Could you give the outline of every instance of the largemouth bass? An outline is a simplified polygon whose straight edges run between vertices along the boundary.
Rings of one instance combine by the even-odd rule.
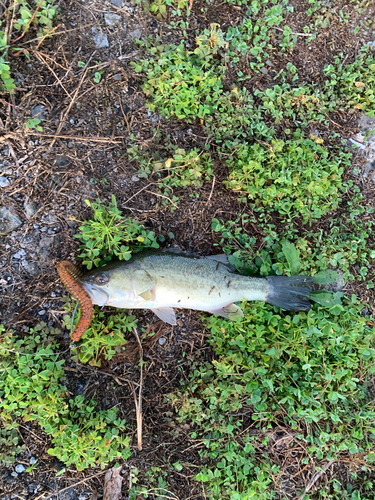
[[[263,278],[252,278],[235,273],[223,256],[198,257],[180,253],[171,253],[167,251],[145,251],[133,255],[129,261],[114,262],[75,278],[89,296],[93,303],[102,306],[106,305],[129,309],[150,309],[162,320],[171,325],[177,324],[174,308],[184,308],[209,312],[232,320],[243,316],[242,309],[234,303],[245,299],[249,301],[264,301],[290,311],[309,310],[310,306],[308,295],[313,289],[314,278],[305,276],[270,276]]]

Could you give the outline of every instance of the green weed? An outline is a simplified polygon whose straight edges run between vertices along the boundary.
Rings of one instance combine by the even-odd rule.
[[[169,194],[168,189],[175,188],[182,188],[191,186],[200,187],[213,176],[213,161],[208,153],[195,148],[189,151],[179,148],[175,148],[166,146],[163,154],[149,152],[149,148],[146,149],[136,144],[127,150],[131,161],[138,161],[138,176],[142,178],[146,178],[150,176],[155,176],[159,190],[167,189],[165,194]]]
[[[58,346],[54,337],[59,330],[46,327],[45,323],[41,323],[28,331],[28,337],[20,339],[10,333],[4,333],[5,329],[1,326],[0,349],[2,360],[2,368],[0,372],[0,420],[7,431],[17,428],[16,419],[21,418],[25,421],[36,421],[51,438],[52,447],[47,451],[69,466],[73,464],[80,470],[99,465],[103,468],[111,461],[122,457],[126,459],[130,456],[129,437],[119,432],[125,432],[125,422],[117,418],[117,409],[95,411],[95,401],[87,402],[80,396],[68,401],[66,397],[66,387],[62,385],[64,360],[59,360]]]
[[[360,199],[356,199],[357,203],[352,201],[348,202],[349,210],[341,214],[340,219],[346,222],[340,223],[337,218],[329,218],[329,224],[326,230],[314,230],[306,231],[303,237],[299,236],[298,231],[291,225],[284,228],[277,228],[272,224],[262,224],[264,233],[260,250],[255,237],[246,233],[241,227],[249,222],[257,223],[257,219],[245,214],[239,216],[237,220],[224,222],[214,218],[211,226],[213,231],[220,234],[219,246],[223,248],[225,252],[233,255],[230,259],[247,274],[256,275],[268,275],[273,274],[282,275],[301,274],[314,275],[321,271],[329,269],[338,269],[343,272],[343,279],[348,280],[363,280],[367,278],[369,268],[375,260],[375,252],[371,245],[371,236],[374,223],[369,219],[374,209],[357,204]],[[285,244],[293,244],[300,256],[298,268],[293,270],[285,254],[284,248]],[[370,280],[366,286],[371,289],[374,285]]]
[[[34,0],[35,8],[30,1],[24,0],[11,0],[9,3],[9,17],[14,16],[15,21],[11,26],[17,32],[27,32],[32,27],[39,27],[38,36],[42,37],[52,30],[53,21],[57,13],[58,7],[54,4],[54,0],[45,0],[41,3]],[[10,40],[12,33],[8,33],[0,29],[0,92],[12,93],[16,86],[13,79],[10,74],[11,70],[8,57],[8,52],[11,47]],[[0,19],[0,27],[3,25]],[[20,50],[14,47],[13,47],[14,50]]]
[[[54,5],[54,0],[43,1],[38,10],[37,8],[40,2],[36,0],[32,3],[36,6],[32,6],[31,2],[26,0],[16,0],[13,4],[12,8],[15,11],[17,19],[13,27],[17,30],[27,31],[31,26],[35,26],[39,27],[38,36],[43,36],[52,30],[54,17],[55,17],[58,9],[57,5]]]
[[[375,116],[375,57],[369,51],[368,46],[361,51],[359,57],[351,64],[342,67],[341,62],[341,57],[336,56],[334,64],[328,65],[324,68],[324,73],[328,77],[325,83],[325,92],[327,107],[331,110],[336,109],[340,109],[349,107],[350,112],[357,110],[363,111],[371,117]]]
[[[278,212],[281,217],[291,220],[297,216],[301,216],[304,222],[319,218],[338,207],[341,192],[343,188],[341,177],[344,170],[344,166],[349,164],[350,154],[336,148],[326,148],[322,145],[295,133],[293,141],[272,140],[271,144],[256,143],[252,145],[243,145],[227,163],[230,170],[229,180],[227,184],[230,189],[240,192],[244,201],[247,197],[255,209],[265,209]]]
[[[103,261],[109,261],[114,255],[120,260],[129,260],[132,252],[128,244],[132,243],[132,249],[136,251],[146,248],[159,248],[154,232],[144,229],[136,220],[124,217],[118,208],[115,197],[112,194],[112,200],[107,207],[98,201],[90,203],[87,199],[86,202],[93,210],[93,214],[92,218],[86,221],[79,228],[82,232],[74,236],[82,242],[80,258],[84,259],[83,263],[89,270],[94,266],[99,266]]]
[[[136,0],[136,3],[142,5],[144,10],[154,15],[159,21],[165,20],[168,16],[168,12],[167,8],[168,6],[172,8],[172,15],[182,16],[182,11],[186,8],[188,3],[187,0]],[[186,16],[190,16],[190,10],[187,8]]]
[[[203,120],[205,116],[213,112],[218,98],[222,91],[222,78],[225,70],[219,65],[212,65],[209,69],[205,69],[207,64],[206,57],[201,58],[193,52],[185,50],[183,43],[179,45],[157,45],[153,47],[149,40],[146,45],[148,53],[151,57],[132,64],[136,72],[143,72],[148,76],[142,88],[149,99],[148,106],[152,111],[158,110],[166,118],[175,117],[181,119],[185,118],[189,121],[193,121],[197,117]]]
[[[241,142],[257,137],[269,141],[274,137],[275,133],[274,129],[265,123],[260,109],[255,103],[254,98],[246,88],[240,89],[236,87],[230,91],[223,92],[217,102],[215,113],[206,116],[204,124],[205,133],[215,138],[216,143],[220,146],[219,150],[226,153],[230,152],[232,154],[234,149],[238,148]]]
[[[9,424],[6,429],[0,429],[0,463],[1,463],[7,466],[15,462],[16,456],[22,452],[25,451],[25,447],[17,431],[17,425]]]
[[[309,313],[301,312],[290,315],[267,305],[253,304],[246,306],[244,320],[231,322],[212,316],[205,320],[209,332],[208,341],[216,351],[214,363],[204,363],[197,367],[186,384],[183,393],[171,395],[172,401],[178,411],[180,421],[191,420],[193,427],[192,439],[201,439],[204,445],[200,455],[210,459],[211,465],[204,465],[197,479],[205,482],[210,498],[244,499],[249,498],[275,498],[276,492],[282,493],[282,486],[277,479],[280,466],[277,461],[275,443],[279,443],[282,449],[295,448],[301,463],[312,466],[317,461],[339,460],[339,456],[363,457],[362,468],[374,460],[373,448],[375,407],[367,389],[367,382],[375,371],[375,334],[366,317],[361,316],[362,308],[353,295],[352,300],[346,300],[338,316],[315,304]]]
[[[108,361],[112,359],[114,355],[122,351],[126,346],[125,334],[131,331],[136,327],[137,321],[135,317],[126,313],[118,312],[116,314],[106,315],[96,306],[96,312],[88,330],[85,333],[85,337],[79,342],[79,347],[72,350],[72,359],[77,362],[88,363],[92,366],[96,366],[100,367],[103,359]],[[72,322],[71,314],[74,308],[74,304],[68,300],[64,300],[67,313],[63,319],[66,328],[70,330]],[[80,315],[79,309],[74,320],[74,326],[78,323]]]

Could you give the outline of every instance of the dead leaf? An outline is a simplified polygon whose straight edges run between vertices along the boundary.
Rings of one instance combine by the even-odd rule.
[[[355,82],[355,86],[358,87],[365,87],[365,84],[362,82]]]
[[[169,159],[165,161],[165,166],[166,168],[170,168],[173,161],[173,158],[169,158]]]
[[[120,475],[122,467],[121,466],[117,468],[112,468],[107,471],[105,475],[105,482],[104,487],[103,500],[120,500],[122,496],[121,492],[123,477]]]

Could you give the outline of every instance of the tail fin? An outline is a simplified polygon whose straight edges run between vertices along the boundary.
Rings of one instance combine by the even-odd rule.
[[[286,310],[297,311],[308,311],[310,308],[310,303],[307,295],[313,290],[314,282],[314,277],[302,276],[293,276],[289,277],[283,276],[268,276],[267,279],[270,284],[270,289],[267,296],[266,301],[271,304],[282,308]]]

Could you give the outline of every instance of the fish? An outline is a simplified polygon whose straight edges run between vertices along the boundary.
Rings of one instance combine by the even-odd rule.
[[[99,306],[110,306],[129,309],[150,309],[158,318],[171,325],[176,325],[175,307],[203,311],[232,320],[243,317],[243,311],[235,302],[248,301],[263,301],[286,310],[295,311],[307,311],[311,308],[308,296],[313,289],[315,278],[307,276],[271,276],[256,278],[239,274],[229,263],[226,255],[202,257],[175,251],[157,251],[144,251],[134,254],[130,260],[113,262],[74,278],[91,299],[92,303]]]

